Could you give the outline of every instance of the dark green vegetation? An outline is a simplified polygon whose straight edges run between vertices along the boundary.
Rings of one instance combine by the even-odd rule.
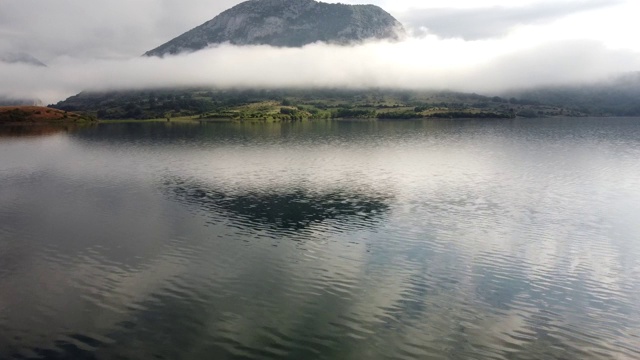
[[[161,89],[140,91],[94,92],[84,92],[52,106],[58,109],[82,113],[102,119],[160,119],[182,117],[192,117],[204,119],[219,119],[285,121],[308,119],[363,118],[396,119],[431,118],[479,118],[616,116],[640,116],[640,74],[630,74],[609,82],[589,86],[559,87],[513,92],[508,95],[494,96],[443,91],[418,91],[383,89],[350,90],[342,89],[236,89],[228,90],[204,88],[196,89]]]
[[[397,39],[405,33],[402,25],[386,11],[374,5],[358,5],[330,4],[308,0],[254,0],[241,3],[215,17],[211,20],[144,54],[150,56],[160,56],[200,50],[212,44],[230,43],[236,45],[267,45],[283,47],[300,47],[304,45],[319,42],[346,44],[371,39]]]
[[[53,106],[62,110],[82,112],[103,119],[148,119],[186,117],[213,119],[259,120],[281,121],[311,119],[360,118],[399,119],[422,118],[511,118],[521,114],[534,114],[538,116],[556,116],[573,114],[557,107],[532,106],[520,101],[479,95],[448,92],[426,92],[391,90],[349,90],[327,89],[303,90],[299,89],[281,90],[222,90],[204,89],[128,91],[97,93],[83,92]]]

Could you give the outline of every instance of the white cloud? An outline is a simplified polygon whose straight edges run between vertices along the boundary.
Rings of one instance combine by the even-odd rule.
[[[0,65],[0,95],[40,98],[49,104],[84,90],[132,89],[154,87],[186,86],[247,87],[392,87],[416,89],[445,89],[493,93],[515,87],[583,82],[601,79],[614,73],[637,70],[640,66],[640,59],[636,53],[625,51],[612,51],[594,41],[569,41],[522,45],[515,50],[505,47],[503,41],[493,40],[470,42],[459,40],[442,40],[435,37],[429,37],[422,39],[412,39],[398,43],[375,42],[353,47],[314,44],[301,48],[275,48],[267,46],[255,46],[241,47],[224,45],[195,53],[163,58],[136,57],[128,60],[80,60],[73,58],[59,58],[44,69],[23,65]]]
[[[199,25],[242,1],[239,0],[91,0],[1,0],[0,8],[0,51],[29,53],[45,62],[49,62],[59,56],[70,56],[82,58],[128,58],[138,56]],[[379,5],[410,25],[422,18],[426,22],[437,9],[459,9],[457,13],[450,10],[447,22],[460,23],[465,31],[479,33],[496,33],[496,17],[500,20],[499,33],[504,34],[505,28],[510,31],[513,24],[528,25],[539,23],[541,19],[552,20],[590,9],[597,9],[591,16],[587,14],[573,27],[558,28],[560,37],[567,33],[583,33],[585,38],[617,44],[621,48],[637,47],[631,34],[637,34],[638,24],[633,15],[640,10],[636,0],[618,0],[606,2],[602,0],[525,0],[515,2],[511,0],[432,0],[427,2],[420,0],[348,0],[340,2],[355,4],[364,2]],[[476,14],[481,20],[471,23],[454,14]],[[424,22],[419,25],[429,28],[438,25]],[[518,14],[516,21],[509,19],[510,14]],[[610,8],[609,4],[624,4]],[[443,20],[435,17],[434,22]]]
[[[0,7],[0,51],[27,52],[46,63],[48,68],[0,64],[0,96],[36,97],[50,103],[87,89],[115,89],[196,85],[269,87],[286,86],[369,86],[415,88],[445,88],[464,91],[495,92],[510,88],[559,83],[587,82],[605,77],[613,73],[640,70],[638,57],[640,46],[635,39],[640,27],[634,16],[640,11],[640,4],[628,0],[607,8],[600,0],[534,1],[517,2],[501,0],[369,1],[400,15],[412,9],[448,8],[473,9],[501,6],[505,14],[514,12],[520,15],[517,22],[507,22],[508,30],[496,38],[467,41],[458,38],[444,39],[431,35],[394,44],[371,43],[355,47],[342,47],[314,44],[301,49],[279,49],[268,47],[234,47],[226,45],[193,54],[162,59],[140,58],[141,54],[200,24],[241,1],[235,0],[191,0],[187,3],[176,0],[94,0],[89,3],[83,0],[2,0]],[[492,30],[490,21],[485,30]]]
[[[8,33],[12,35],[0,40],[0,51],[27,52],[47,62],[59,56],[69,56],[91,58],[121,58],[137,56],[212,18],[225,9],[240,2],[236,0],[191,0],[187,2],[178,0],[94,0],[1,0],[0,5],[0,34]]]
[[[622,4],[620,0],[585,0],[578,2],[560,2],[537,4],[515,7],[491,7],[467,9],[446,8],[430,9],[414,9],[402,14],[403,22],[415,31],[425,30],[430,33],[446,38],[459,37],[471,40],[478,39],[500,37],[507,35],[512,29],[519,25],[538,24],[548,23],[576,13],[580,13],[596,9],[600,10]]]

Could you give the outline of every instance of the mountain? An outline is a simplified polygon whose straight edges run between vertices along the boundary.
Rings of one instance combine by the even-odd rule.
[[[0,62],[8,63],[12,64],[19,63],[45,67],[46,65],[42,62],[36,58],[29,54],[25,53],[5,53],[0,55]]]
[[[280,47],[299,47],[316,42],[344,44],[354,43],[369,39],[383,39],[396,40],[404,36],[404,27],[394,17],[379,7],[372,5],[352,5],[323,3],[312,0],[250,0],[237,5],[225,11],[211,20],[146,53],[145,56],[159,56],[196,51],[211,45],[228,42],[235,45],[268,45]]]

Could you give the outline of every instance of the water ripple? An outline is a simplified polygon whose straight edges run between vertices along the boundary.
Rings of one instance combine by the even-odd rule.
[[[0,152],[9,159],[0,169],[0,355],[1,359],[130,359],[147,358],[186,359],[640,359],[640,227],[636,220],[640,202],[640,146],[637,120],[582,120],[568,121],[307,123],[251,126],[244,124],[111,124],[40,142],[33,139],[0,143]],[[45,161],[24,151],[33,145],[45,150]]]

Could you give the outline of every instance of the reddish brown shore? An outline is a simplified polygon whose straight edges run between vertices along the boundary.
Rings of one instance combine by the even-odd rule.
[[[96,121],[89,117],[74,113],[45,107],[33,106],[2,106],[0,109],[0,124],[17,125],[39,124],[58,123],[82,123]]]

